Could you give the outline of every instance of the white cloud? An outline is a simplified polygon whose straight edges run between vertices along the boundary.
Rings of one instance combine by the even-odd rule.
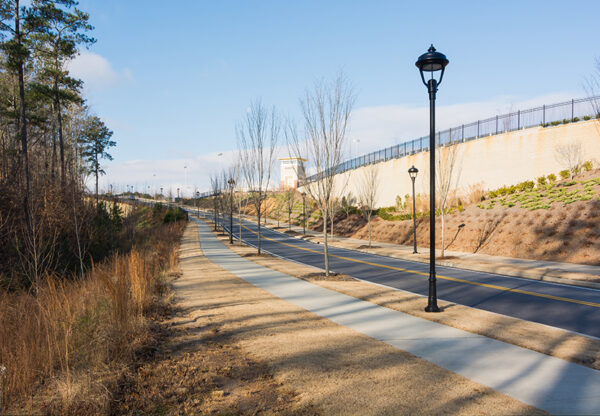
[[[95,53],[87,51],[83,51],[66,65],[68,69],[74,77],[82,79],[86,89],[97,90],[115,86],[123,82],[128,82],[133,80],[133,76],[130,70],[126,68],[121,71],[115,70],[109,61],[105,58]]]

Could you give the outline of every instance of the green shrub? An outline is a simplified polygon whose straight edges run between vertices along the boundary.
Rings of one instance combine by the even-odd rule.
[[[585,161],[582,166],[585,171],[591,171],[593,167],[592,162],[590,161]]]
[[[521,191],[530,190],[534,188],[535,187],[535,183],[532,181],[525,181],[516,185],[517,190]]]
[[[566,179],[570,177],[570,171],[567,169],[559,171],[559,174],[562,179]]]
[[[563,124],[567,124],[571,122],[570,121],[569,119],[563,119],[562,122]]]
[[[464,206],[462,205],[464,204],[460,204],[457,206],[457,210],[460,212],[464,212],[465,210]]]
[[[577,117],[574,117],[572,120],[572,122],[577,122],[581,120]]]
[[[187,214],[181,208],[177,207],[175,210],[171,207],[169,207],[164,217],[163,221],[164,223],[175,222],[187,219]]]
[[[546,177],[544,176],[542,176],[537,178],[537,182],[539,186],[540,187],[546,185],[547,181]]]
[[[583,117],[584,118],[582,119],[587,121],[591,119],[591,116],[587,115]]]
[[[556,182],[557,178],[555,174],[549,174],[547,177],[548,181],[552,184],[552,183]]]
[[[488,198],[492,199],[497,197],[498,195],[497,191],[490,191],[488,194]]]
[[[561,124],[561,122],[559,121],[555,121],[551,122],[552,127],[553,126],[557,126]]]

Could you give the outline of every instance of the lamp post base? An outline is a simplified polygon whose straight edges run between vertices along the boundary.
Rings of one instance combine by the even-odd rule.
[[[427,312],[441,312],[441,309],[436,305],[438,304],[432,304],[434,305],[429,305],[423,309]]]

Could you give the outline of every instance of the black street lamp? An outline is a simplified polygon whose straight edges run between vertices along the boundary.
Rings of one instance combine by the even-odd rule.
[[[430,161],[430,261],[429,284],[428,304],[424,311],[431,312],[440,312],[437,302],[435,262],[435,156],[435,102],[437,90],[442,81],[445,69],[449,62],[445,55],[436,51],[432,44],[427,52],[418,58],[416,65],[419,68],[421,77],[424,84],[428,89],[430,104],[430,141],[429,145]],[[431,77],[426,82],[424,72],[429,72]],[[441,70],[439,80],[434,79],[434,74],[438,73]]]
[[[233,244],[233,237],[232,233],[233,227],[232,223],[233,209],[233,188],[235,184],[235,180],[231,177],[228,181],[228,183],[230,187],[230,228],[229,230],[230,244]]]
[[[418,173],[418,169],[413,165],[408,171],[410,177],[412,181],[412,189],[413,221],[413,231],[414,249],[413,254],[417,254],[417,248],[416,225],[416,214],[415,191],[415,180]]]
[[[302,192],[301,194],[303,201],[303,233],[305,236],[306,232],[306,192]]]
[[[196,197],[197,211],[197,215],[199,219],[199,200],[200,192],[198,191],[196,191]]]

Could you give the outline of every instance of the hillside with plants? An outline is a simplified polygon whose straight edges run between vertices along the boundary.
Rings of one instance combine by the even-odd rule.
[[[586,264],[600,264],[600,170],[594,170],[591,162],[586,162],[573,172],[564,169],[558,175],[552,174],[486,192],[479,187],[472,187],[467,194],[451,198],[452,203],[445,211],[445,250],[453,251]],[[372,221],[372,240],[375,245],[377,241],[407,245],[413,245],[412,197],[397,197],[397,206],[376,209]],[[369,240],[366,216],[354,197],[350,196],[334,201],[333,209],[336,213],[333,222],[333,235]],[[302,226],[303,222],[302,198],[299,193],[292,195],[288,192],[273,192],[263,202],[263,210],[270,220],[278,221],[276,227],[285,231],[289,217],[293,225]],[[429,226],[428,197],[418,194],[415,203],[417,210],[417,246],[424,248],[429,246]],[[314,203],[308,198],[306,204],[306,227],[318,232],[323,230],[322,216]],[[255,215],[253,204],[241,194],[236,194],[234,212],[240,210],[247,215]],[[209,198],[202,201],[202,207],[213,210],[216,202],[220,212],[228,212],[229,206]],[[441,248],[441,223],[438,210],[436,217],[437,238],[436,247]],[[330,233],[332,224],[329,220],[327,226]]]

